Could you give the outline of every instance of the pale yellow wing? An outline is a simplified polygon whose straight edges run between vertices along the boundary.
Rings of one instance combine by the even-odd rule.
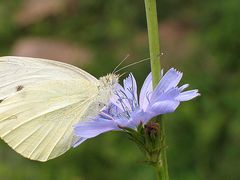
[[[1,100],[16,92],[16,87],[21,86],[34,85],[41,82],[48,80],[60,80],[83,79],[90,82],[94,83],[98,83],[98,81],[95,77],[84,71],[74,66],[68,64],[50,60],[35,58],[23,57],[7,56],[5,57],[0,57],[0,100]]]
[[[30,59],[21,59],[15,58],[0,58],[0,92],[1,96],[0,103],[0,137],[16,151],[25,157],[35,160],[44,161],[57,157],[67,151],[71,146],[74,140],[73,131],[73,125],[80,121],[86,120],[86,117],[94,104],[96,104],[96,98],[98,91],[95,79],[85,73],[84,75],[78,68],[68,65],[58,66],[57,62],[52,63],[52,61],[33,59],[35,66],[33,66]],[[32,67],[34,69],[27,69]]]

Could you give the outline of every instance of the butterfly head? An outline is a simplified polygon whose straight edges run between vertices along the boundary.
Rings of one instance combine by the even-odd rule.
[[[105,103],[106,105],[109,100],[114,91],[115,88],[118,83],[119,75],[115,74],[109,74],[105,76],[104,76],[99,79],[99,102]]]
[[[100,88],[104,88],[102,89],[108,88],[112,88],[110,89],[114,88],[114,86],[118,83],[119,75],[115,74],[109,74],[100,78]]]

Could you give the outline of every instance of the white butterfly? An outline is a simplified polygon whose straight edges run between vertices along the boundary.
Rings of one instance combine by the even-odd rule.
[[[72,144],[78,140],[73,134],[73,125],[79,122],[87,119],[86,116],[96,116],[103,107],[109,100],[113,89],[118,80],[118,76],[113,74],[102,77],[99,80],[86,72],[74,66],[56,61],[42,59],[22,57],[0,57],[0,137],[7,143],[17,152],[30,159],[40,161],[46,161],[59,156],[71,148]]]

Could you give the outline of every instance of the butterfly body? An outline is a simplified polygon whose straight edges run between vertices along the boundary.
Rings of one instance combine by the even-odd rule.
[[[76,140],[73,133],[73,125],[81,121],[86,121],[89,116],[96,116],[103,107],[107,103],[118,80],[118,76],[111,74],[100,78],[99,80],[86,72],[78,68],[71,65],[54,61],[41,59],[21,57],[0,57],[0,137],[11,147],[17,152],[30,159],[41,161],[46,161],[59,156],[68,150]]]

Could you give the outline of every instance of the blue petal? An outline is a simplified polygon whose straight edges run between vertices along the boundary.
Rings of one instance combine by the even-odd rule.
[[[163,101],[168,100],[175,100],[175,98],[179,96],[180,92],[179,88],[173,88],[164,93],[156,97],[152,96],[151,99],[150,104],[154,104],[154,103]]]
[[[122,127],[126,127],[134,129],[136,127],[135,124],[130,120],[132,119],[125,118],[127,117],[123,118],[125,117],[117,118],[118,117],[114,118],[114,120],[118,125],[118,126]]]
[[[129,113],[135,109],[138,105],[138,102],[134,95],[134,91],[132,91],[132,92],[127,89],[125,90],[120,84],[115,91],[114,93],[116,93],[110,98],[110,102],[118,107],[122,111],[128,112]],[[135,90],[137,91],[136,88]]]
[[[151,98],[147,96],[150,96],[150,91],[151,93],[153,89],[152,86],[152,74],[150,73],[145,80],[140,92],[140,96],[139,101],[140,107],[145,110],[147,107],[149,103],[149,98]]]
[[[182,85],[179,89],[181,92],[187,88],[188,86],[189,88],[189,84],[186,84]]]
[[[137,84],[135,79],[133,75],[132,74],[131,72],[127,78],[123,80],[125,92],[128,98],[133,99],[137,99]]]
[[[116,106],[123,111],[124,111],[124,108],[122,103],[120,102],[124,99],[126,99],[126,98],[121,96],[123,95],[119,92],[123,92],[125,91],[123,87],[119,84],[117,84],[115,88],[115,92],[114,93],[111,97],[110,99],[110,103],[114,104]]]
[[[198,92],[198,90],[194,89],[196,90],[191,90],[180,93],[179,96],[176,97],[176,100],[181,101],[187,101],[192,99],[200,95]]]
[[[146,112],[141,109],[140,109],[137,111],[132,113],[131,118],[132,124],[135,128],[141,123],[145,124],[146,123],[155,116],[153,115],[155,114],[151,114],[151,112],[146,111],[148,112]]]
[[[157,86],[154,90],[153,95],[152,93],[152,98],[155,98],[159,96],[165,92],[172,88],[175,88],[180,81],[182,77],[182,73],[181,73],[177,71],[173,68],[171,68],[171,69],[167,71],[167,72],[162,78]]]
[[[87,140],[87,138],[83,138],[81,136],[78,140],[73,143],[72,147],[74,148],[81,144],[82,143],[86,140]]]
[[[180,102],[175,100],[167,100],[159,102],[158,102],[152,105],[151,108],[147,111],[151,112],[152,115],[155,116],[168,113],[174,112],[178,106],[179,106]]]
[[[125,112],[124,111],[114,104],[110,102],[104,109],[100,112],[99,117],[103,119],[108,120],[113,120],[113,117],[119,115],[117,114],[121,114]],[[98,119],[98,117],[96,118],[93,119]]]
[[[102,133],[114,130],[119,130],[119,129],[114,121],[110,120],[108,120],[101,118],[97,118],[99,119],[89,121],[81,122],[77,124],[74,128],[74,132],[76,136],[84,138],[91,138],[96,136]]]

